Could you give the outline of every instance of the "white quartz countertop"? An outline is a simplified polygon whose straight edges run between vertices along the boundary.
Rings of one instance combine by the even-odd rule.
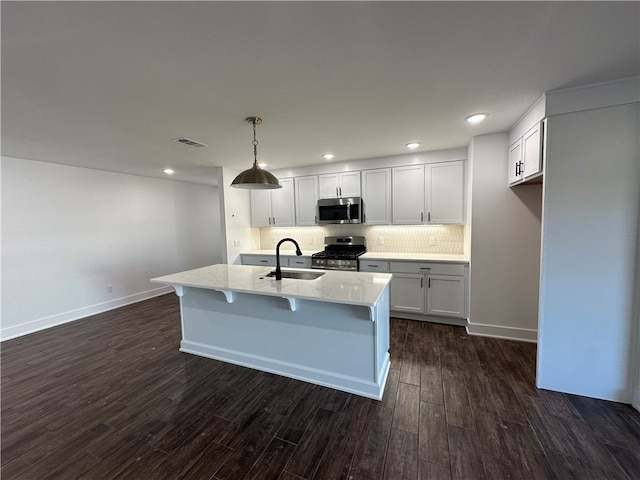
[[[372,307],[376,305],[391,279],[391,274],[362,272],[329,271],[315,280],[300,280],[284,278],[278,282],[271,277],[262,277],[274,269],[273,267],[218,264],[151,279],[152,282],[178,286],[194,287],[222,291],[226,295],[230,292],[235,292],[282,297],[290,299],[301,299]],[[283,268],[282,271],[302,271],[321,272],[321,270]]]
[[[388,252],[368,252],[359,257],[362,260],[378,260],[401,261],[417,261],[440,262],[468,264],[469,260],[465,255],[459,254],[413,253]],[[275,250],[265,250],[267,249],[241,253],[241,255],[271,255],[275,256]],[[283,256],[295,256],[295,250],[281,250],[280,254]],[[320,250],[308,251],[303,250],[303,256],[310,256]]]
[[[247,252],[243,252],[239,255],[269,255],[274,256],[276,255],[275,248],[273,249],[268,249],[258,250]],[[281,248],[280,253],[281,256],[296,256],[295,250],[293,249],[284,250],[284,248]],[[302,250],[303,256],[310,256],[314,253],[320,251],[317,249],[312,251]]]
[[[422,253],[411,253],[389,252],[368,252],[359,257],[362,260],[378,260],[401,261],[419,261],[438,262],[455,263],[468,264],[469,262],[468,258],[461,254],[444,254]]]

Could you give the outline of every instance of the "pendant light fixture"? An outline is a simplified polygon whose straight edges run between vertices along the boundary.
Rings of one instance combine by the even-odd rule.
[[[262,124],[262,120],[258,117],[249,117],[245,119],[249,123],[253,124],[253,136],[254,162],[251,168],[242,172],[236,176],[231,185],[232,187],[248,189],[273,189],[282,188],[277,178],[272,174],[267,171],[260,168],[257,161],[257,146],[258,142],[256,139],[256,125]]]

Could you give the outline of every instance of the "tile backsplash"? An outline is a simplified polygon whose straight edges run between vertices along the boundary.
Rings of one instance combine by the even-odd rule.
[[[464,246],[464,225],[441,225],[427,226],[423,225],[401,226],[328,225],[319,227],[260,228],[260,249],[274,249],[279,240],[286,237],[294,238],[299,244],[303,251],[319,251],[324,249],[324,236],[361,235],[366,237],[367,250],[373,252],[426,253],[462,254]],[[292,244],[288,242],[282,245],[283,251],[293,249]]]

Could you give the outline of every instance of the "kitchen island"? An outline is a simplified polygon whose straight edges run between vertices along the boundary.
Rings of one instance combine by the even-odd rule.
[[[390,274],[377,273],[288,269],[282,270],[321,275],[316,280],[285,278],[279,281],[267,276],[271,269],[259,266],[219,264],[152,279],[153,282],[171,285],[180,298],[182,329],[181,351],[282,375],[375,399],[381,399],[390,366],[389,350],[389,292]]]

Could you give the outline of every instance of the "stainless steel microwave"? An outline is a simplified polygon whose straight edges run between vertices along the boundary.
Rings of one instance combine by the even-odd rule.
[[[353,197],[349,198],[342,198],[320,199],[318,202],[318,224],[357,224],[363,222],[363,203],[361,197]]]

